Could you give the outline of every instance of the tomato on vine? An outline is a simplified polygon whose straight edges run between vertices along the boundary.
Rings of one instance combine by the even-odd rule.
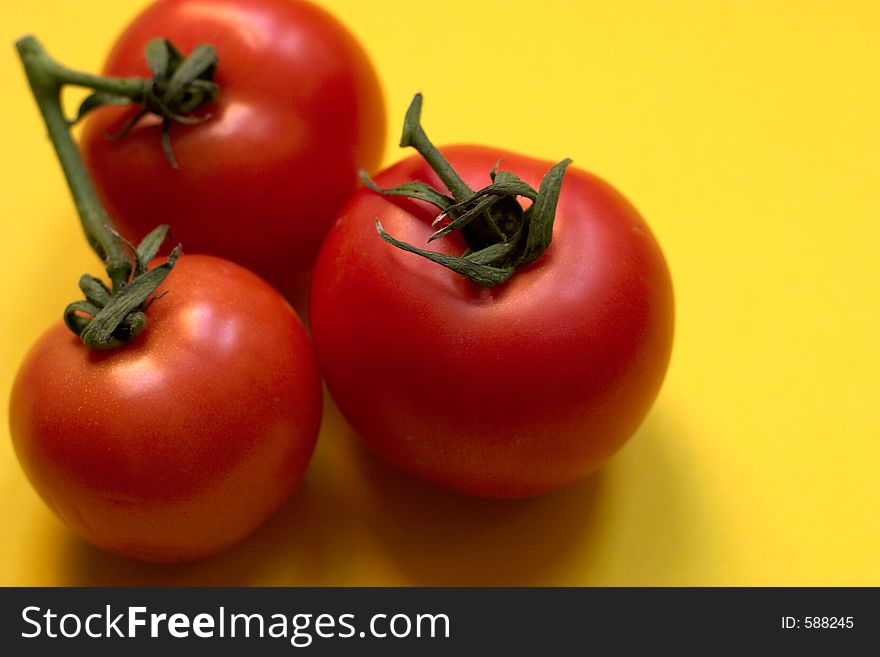
[[[375,452],[403,470],[450,489],[484,497],[511,498],[539,494],[584,477],[605,462],[637,429],[658,393],[669,362],[673,333],[673,293],[668,268],[657,241],[636,209],[610,185],[564,160],[555,165],[501,150],[479,146],[454,146],[437,150],[420,125],[421,97],[417,95],[407,114],[401,143],[420,152],[384,171],[351,198],[324,243],[313,276],[309,314],[318,361],[331,395],[358,435]]]
[[[51,59],[35,39],[27,36],[16,43],[31,87],[72,192],[87,238],[106,266],[108,282],[86,274],[79,281],[84,298],[69,305],[63,318],[34,344],[16,376],[10,402],[10,428],[16,453],[34,488],[63,521],[90,543],[122,555],[151,561],[182,561],[211,555],[246,537],[288,498],[303,476],[316,441],[322,410],[320,379],[306,332],[289,303],[269,283],[237,264],[213,256],[183,255],[178,245],[165,260],[154,258],[169,229],[160,225],[135,246],[115,232],[85,170],[60,105],[60,89],[68,84],[98,87],[101,79],[71,71]],[[204,88],[197,74],[186,82],[194,93]],[[191,60],[180,67],[201,68]],[[193,55],[197,64],[205,51]]]

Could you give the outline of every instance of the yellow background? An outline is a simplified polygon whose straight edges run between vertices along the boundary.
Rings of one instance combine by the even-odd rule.
[[[425,124],[435,142],[470,141],[503,146],[556,161],[566,155],[615,184],[640,208],[663,246],[672,270],[677,298],[677,334],[670,372],[652,413],[630,443],[594,478],[533,502],[495,503],[458,498],[404,477],[363,453],[333,406],[328,405],[318,450],[302,490],[264,527],[240,546],[211,560],[172,567],[137,564],[101,552],[77,540],[42,504],[17,466],[3,416],[0,440],[0,585],[160,584],[345,585],[545,584],[554,585],[880,585],[880,153],[880,2],[644,2],[323,0],[362,40],[382,77],[389,109],[388,164],[401,156],[394,139],[413,91],[425,92]],[[0,218],[0,284],[3,306],[0,328],[0,399],[5,406],[14,372],[29,345],[75,295],[78,276],[99,268],[81,235],[65,187],[14,55],[13,39],[34,32],[58,58],[75,67],[96,71],[115,36],[143,3],[104,0],[2,1],[0,5]]]

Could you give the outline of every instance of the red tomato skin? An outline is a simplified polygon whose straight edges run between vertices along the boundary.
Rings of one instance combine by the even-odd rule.
[[[191,253],[208,253],[237,261],[286,292],[297,287],[312,265],[325,232],[357,185],[358,169],[374,170],[381,161],[385,135],[385,109],[380,83],[365,53],[349,32],[326,11],[300,0],[160,0],[141,13],[119,37],[104,66],[105,75],[149,76],[142,49],[151,38],[167,37],[186,55],[200,43],[212,43],[218,52],[217,83],[222,87],[218,101],[195,114],[210,112],[213,118],[198,126],[172,125],[171,141],[180,169],[172,170],[162,151],[158,118],[145,119],[121,140],[108,140],[137,109],[130,107],[105,107],[87,119],[80,145],[103,202],[121,233],[135,243],[155,226],[158,218],[172,226],[175,238]]]
[[[313,277],[310,311],[312,334],[318,361],[331,395],[358,435],[375,452],[401,469],[449,489],[482,497],[513,498],[537,495],[580,479],[597,468],[625,443],[647,414],[665,376],[672,346],[674,305],[670,275],[661,250],[641,216],[615,189],[591,174],[571,167],[563,182],[551,247],[534,263],[497,288],[485,289],[438,265],[387,244],[377,236],[374,223],[378,217],[389,234],[418,246],[426,243],[436,211],[422,202],[384,197],[364,189],[351,199],[324,243]],[[552,164],[485,147],[455,146],[442,151],[473,189],[489,184],[488,172],[497,161],[535,187]],[[379,185],[386,188],[410,180],[422,180],[445,189],[421,158],[414,155],[376,177]],[[456,255],[463,250],[463,242],[443,238],[430,246]]]
[[[247,536],[287,499],[302,478],[315,444],[322,410],[320,379],[305,330],[287,302],[270,285],[236,264],[209,256],[183,256],[161,287],[169,292],[148,309],[149,325],[132,344],[111,352],[90,351],[60,322],[50,328],[31,349],[17,375],[11,396],[10,423],[15,451],[32,485],[59,517],[84,539],[106,550],[137,559],[161,562],[193,560],[216,553]]]

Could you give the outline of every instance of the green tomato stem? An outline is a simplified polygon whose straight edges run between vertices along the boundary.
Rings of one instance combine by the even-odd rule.
[[[473,197],[475,193],[464,181],[433,143],[429,139],[421,124],[420,119],[422,104],[422,97],[420,93],[415,95],[406,113],[400,147],[413,147],[428,163],[447,187],[457,202],[462,203]]]
[[[71,126],[64,113],[61,102],[61,91],[66,84],[90,87],[95,91],[80,107],[79,116],[103,104],[143,103],[148,112],[156,89],[165,90],[168,65],[153,80],[104,78],[69,70],[53,60],[34,37],[28,36],[19,40],[16,44],[30,87],[74,200],[87,240],[104,263],[112,286],[108,290],[99,279],[86,275],[79,280],[86,300],[70,303],[64,311],[64,323],[91,349],[114,349],[127,343],[142,333],[147,324],[146,310],[158,289],[182,253],[180,245],[173,248],[165,263],[149,268],[150,263],[168,234],[168,226],[158,226],[135,247],[117,233],[102,205],[70,132]],[[204,78],[212,76],[216,57],[211,46],[203,46],[190,59],[177,57],[173,75],[180,78],[169,93],[175,107],[184,100],[188,109],[216,96],[216,85]],[[167,41],[161,40],[153,49],[176,56],[177,52]]]
[[[141,77],[120,78],[116,77],[100,76],[85,72],[78,71],[68,68],[51,58],[45,51],[41,44],[32,36],[25,36],[18,43],[26,42],[35,46],[45,70],[51,73],[52,77],[64,84],[82,87],[110,94],[129,97],[133,103],[145,97],[150,83],[149,79]]]
[[[96,84],[101,84],[101,89],[116,92],[123,88],[130,92],[135,85],[129,80],[116,80],[72,72],[56,63],[33,36],[26,36],[15,43],[34,98],[42,115],[51,141],[71,192],[85,233],[89,243],[106,265],[113,292],[126,285],[132,270],[131,258],[123,242],[119,239],[110,219],[101,204],[78,149],[70,133],[70,125],[62,110],[60,93],[63,86],[68,83],[97,88]]]

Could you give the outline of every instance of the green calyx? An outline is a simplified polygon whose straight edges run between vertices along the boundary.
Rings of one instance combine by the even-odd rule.
[[[108,350],[118,348],[141,334],[146,327],[147,319],[145,312],[151,303],[163,295],[152,296],[156,289],[165,279],[182,253],[181,245],[177,245],[161,265],[148,269],[149,262],[154,258],[169,232],[168,226],[162,225],[153,230],[136,247],[119,237],[130,249],[133,263],[131,278],[111,291],[100,279],[87,274],[80,277],[79,286],[86,299],[70,303],[64,311],[64,320],[69,329],[77,335],[87,347],[98,350]]]
[[[100,203],[96,191],[70,133],[72,122],[65,117],[61,104],[61,90],[68,83],[106,91],[111,88],[136,94],[140,79],[117,80],[94,77],[69,71],[50,58],[38,41],[30,36],[19,40],[16,44],[33,96],[41,113],[49,136],[75,202],[84,232],[92,248],[105,264],[110,284],[109,288],[98,278],[88,275],[81,276],[80,287],[86,299],[69,304],[64,313],[65,324],[90,348],[104,350],[117,348],[138,336],[146,326],[146,309],[157,298],[154,293],[173,267],[182,252],[180,246],[175,247],[165,262],[151,269],[147,268],[168,235],[168,226],[158,226],[136,247],[120,236]]]
[[[550,245],[554,220],[563,177],[571,160],[565,159],[553,166],[544,176],[537,191],[511,172],[498,169],[500,162],[489,173],[491,184],[477,191],[471,190],[427,137],[420,123],[422,94],[416,94],[407,112],[400,146],[413,146],[431,166],[452,194],[448,195],[423,182],[413,181],[391,188],[381,189],[362,171],[361,178],[365,185],[377,193],[393,196],[403,196],[428,202],[441,210],[433,226],[443,225],[428,239],[428,243],[457,230],[461,234],[468,247],[461,256],[452,256],[423,249],[397,239],[385,232],[378,219],[375,224],[379,235],[395,247],[418,255],[448,268],[482,286],[491,287],[504,282],[519,268],[534,262]],[[525,211],[516,198],[521,196],[533,202]]]
[[[152,73],[152,79],[139,79],[142,84],[132,93],[122,88],[115,89],[99,88],[83,100],[72,124],[76,123],[92,110],[105,105],[119,105],[140,104],[141,110],[128,120],[117,133],[107,137],[114,140],[124,137],[146,114],[153,114],[162,118],[162,143],[165,156],[172,168],[177,169],[178,165],[170,141],[170,124],[175,123],[190,125],[202,123],[210,118],[210,113],[196,118],[186,115],[203,104],[215,100],[219,93],[219,87],[213,80],[217,62],[217,54],[212,46],[203,44],[196,47],[188,57],[184,57],[167,39],[155,38],[145,46],[145,57]]]
[[[28,56],[39,60],[42,72],[57,83],[88,88],[93,92],[82,101],[74,118],[68,122],[72,127],[93,110],[106,105],[140,105],[141,109],[114,134],[107,137],[114,140],[124,137],[146,114],[155,114],[163,120],[162,145],[167,160],[174,169],[178,168],[170,141],[170,124],[177,123],[188,125],[199,124],[211,118],[210,114],[190,118],[189,113],[216,99],[219,94],[219,87],[213,80],[217,64],[217,54],[213,47],[205,44],[197,46],[189,56],[185,57],[166,39],[158,38],[151,41],[145,46],[145,57],[152,73],[152,78],[131,77],[125,78],[98,76],[69,69],[52,59],[34,37],[28,36],[19,40],[16,45],[22,57]]]

